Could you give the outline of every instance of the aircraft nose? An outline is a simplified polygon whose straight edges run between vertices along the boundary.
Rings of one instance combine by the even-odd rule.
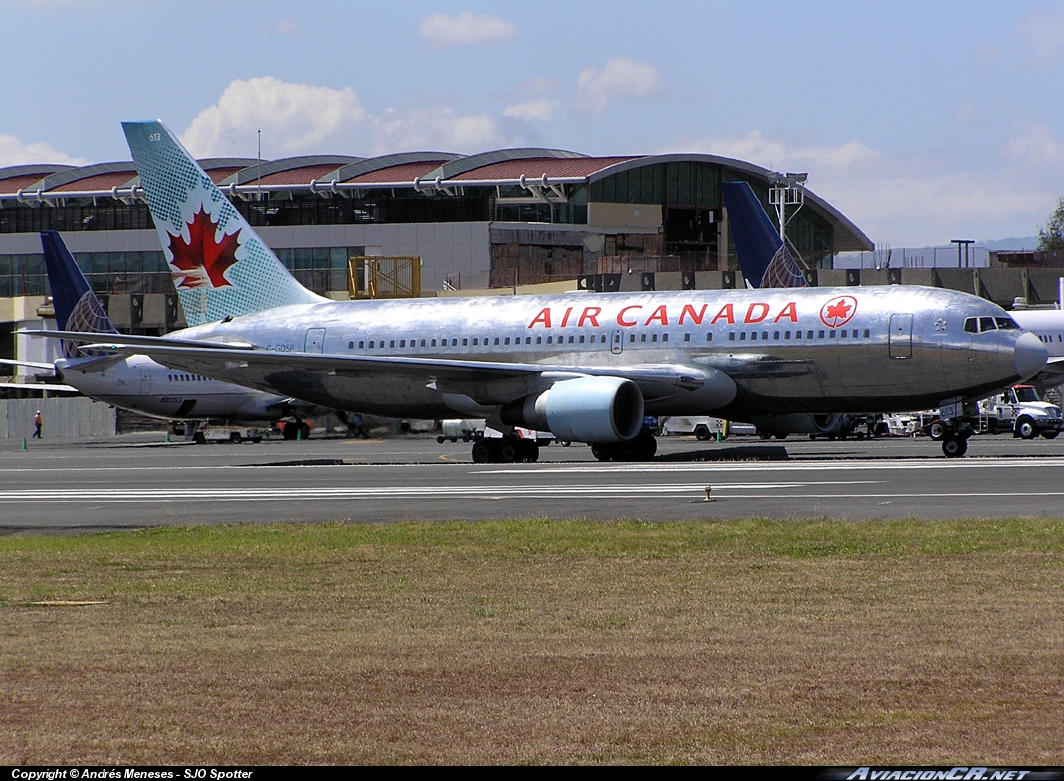
[[[1031,333],[1024,333],[1016,340],[1014,360],[1017,374],[1023,381],[1030,378],[1043,368],[1048,358],[1048,350],[1038,337]]]

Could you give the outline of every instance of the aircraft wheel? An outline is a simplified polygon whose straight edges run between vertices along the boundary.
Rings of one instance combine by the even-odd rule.
[[[1037,430],[1032,420],[1027,417],[1021,417],[1016,424],[1016,431],[1018,436],[1026,440],[1034,439],[1037,435]]]
[[[967,448],[967,440],[954,436],[948,436],[942,440],[942,448],[944,455],[948,458],[958,458],[965,455]]]
[[[258,444],[262,441],[262,437],[255,436],[257,437],[253,437],[249,440],[254,444]]]
[[[764,429],[758,429],[757,434],[761,440],[767,440],[771,439],[772,434]]]
[[[535,440],[521,440],[521,445],[520,449],[523,461],[527,463],[534,463],[538,461],[539,451],[539,447]]]
[[[778,433],[774,435],[777,440],[782,441],[788,438],[788,433],[784,432],[785,433]]]
[[[637,448],[637,459],[647,461],[652,460],[656,453],[657,449],[657,441],[654,435],[647,432],[638,436],[634,441],[638,443]]]
[[[517,443],[508,440],[504,440],[498,450],[498,456],[501,461],[505,463],[512,463],[520,461],[519,447]]]
[[[608,443],[595,443],[591,445],[592,454],[598,461],[605,462],[612,460],[614,454],[612,445]]]
[[[474,442],[472,449],[472,458],[475,463],[492,463],[492,449],[488,443],[481,439]]]
[[[1049,430],[1051,431],[1044,431],[1041,436],[1046,439],[1055,439],[1059,435],[1060,431],[1055,431]]]
[[[935,421],[928,426],[928,436],[934,441],[941,441],[945,436],[947,429],[945,424],[941,421]]]
[[[193,441],[197,444],[206,444],[206,439],[205,435],[201,432],[196,432],[193,436]]]

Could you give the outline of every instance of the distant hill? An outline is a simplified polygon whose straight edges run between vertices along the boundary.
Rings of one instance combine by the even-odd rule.
[[[1036,248],[1039,240],[1038,236],[1031,237],[1009,238],[995,240],[989,240],[976,242],[977,246],[985,247],[989,250],[1032,250]]]

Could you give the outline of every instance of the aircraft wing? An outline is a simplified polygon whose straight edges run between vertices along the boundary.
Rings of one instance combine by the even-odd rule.
[[[0,382],[0,388],[10,389],[31,390],[39,390],[55,392],[61,392],[80,393],[79,389],[65,384],[35,383],[24,383]]]
[[[23,361],[11,359],[4,359],[0,358],[0,365],[19,366],[23,366],[29,368],[54,371],[56,366],[52,363]]]
[[[254,345],[244,342],[222,342],[203,340],[191,341],[187,339],[179,339],[163,337],[127,335],[121,334],[47,330],[19,330],[18,334],[60,339],[88,344],[97,340],[120,339],[122,344],[126,346],[142,345],[153,347],[168,345],[179,347],[193,345],[199,348],[236,349],[254,349]],[[84,349],[90,349],[87,345]]]
[[[549,386],[557,381],[584,376],[604,376],[621,377],[635,382],[647,399],[673,394],[678,390],[696,390],[705,384],[708,374],[721,374],[713,369],[698,369],[677,365],[597,366],[549,365],[410,357],[273,352],[242,345],[237,347],[216,343],[206,346],[190,340],[161,339],[150,343],[151,337],[139,337],[136,344],[127,343],[124,337],[121,341],[101,342],[86,346],[86,350],[146,355],[164,365],[269,390],[268,386],[241,380],[244,371],[248,377],[263,376],[276,372],[302,371],[337,376],[401,376],[424,379],[425,383],[442,391],[465,394],[485,403],[501,403]]]

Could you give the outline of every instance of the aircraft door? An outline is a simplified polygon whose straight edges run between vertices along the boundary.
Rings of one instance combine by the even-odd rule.
[[[624,339],[622,330],[618,329],[612,333],[611,348],[611,353],[616,354],[621,354],[623,351]]]
[[[905,359],[912,357],[912,333],[914,316],[910,314],[892,314],[890,318],[889,333],[889,354],[891,358]]]
[[[307,330],[304,352],[311,353],[316,353],[321,354],[323,351],[326,328],[312,328]]]
[[[140,367],[139,371],[140,373],[140,385],[139,394],[144,395],[150,393],[151,387],[151,373],[149,367]]]

